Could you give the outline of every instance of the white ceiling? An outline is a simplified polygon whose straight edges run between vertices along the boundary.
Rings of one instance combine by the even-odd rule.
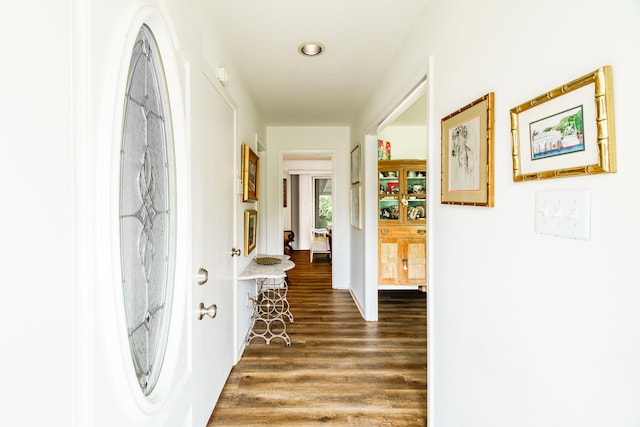
[[[427,0],[221,0],[204,0],[210,7],[212,24],[221,41],[231,56],[267,125],[349,125],[367,100],[370,93],[391,62],[396,51],[404,42]],[[306,41],[318,41],[327,47],[325,53],[317,57],[302,57],[297,50],[299,45]]]

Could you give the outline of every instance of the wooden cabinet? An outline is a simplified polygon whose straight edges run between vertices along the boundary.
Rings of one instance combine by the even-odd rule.
[[[378,257],[379,284],[390,285],[411,285],[426,286],[426,227],[412,226],[407,227],[395,226],[393,227],[379,227],[378,246],[379,250]]]
[[[398,160],[382,160],[378,162],[379,176],[379,223],[398,225],[424,225],[426,216],[426,162],[411,160],[404,161]]]
[[[378,276],[380,285],[405,285],[426,286],[426,161],[400,160],[387,161],[381,160],[379,164],[379,196],[378,207],[379,211],[378,234]]]

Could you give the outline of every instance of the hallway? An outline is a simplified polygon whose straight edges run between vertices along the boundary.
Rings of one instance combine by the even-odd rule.
[[[313,425],[426,426],[426,294],[416,291],[384,291],[379,294],[379,322],[365,322],[347,290],[331,290],[331,265],[320,254],[314,263],[308,264],[308,251],[295,251],[292,258],[297,267],[289,272],[289,300],[295,321],[286,327],[293,344],[288,348],[279,340],[275,340],[268,346],[256,338],[246,349],[242,358],[232,371],[210,420],[207,426],[309,426]]]

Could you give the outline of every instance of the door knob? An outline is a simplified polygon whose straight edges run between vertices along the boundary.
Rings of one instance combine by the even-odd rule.
[[[199,268],[198,272],[196,277],[198,285],[204,285],[208,280],[208,272],[207,270],[203,268]]]
[[[231,252],[231,256],[240,256],[241,254],[241,250],[237,248],[232,248]]]
[[[207,315],[212,318],[215,318],[217,314],[217,308],[216,304],[212,304],[211,306],[207,307],[205,307],[203,303],[200,303],[199,311],[199,315],[198,320],[202,320],[205,315]]]

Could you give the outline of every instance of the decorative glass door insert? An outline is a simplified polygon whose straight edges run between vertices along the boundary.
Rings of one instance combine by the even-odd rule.
[[[173,157],[173,141],[166,83],[159,51],[151,30],[144,24],[138,35],[131,57],[125,99],[120,167],[120,247],[122,279],[129,346],[139,385],[143,393],[148,396],[153,390],[159,378],[167,346],[174,278],[175,254],[175,187],[173,183],[175,168]]]

